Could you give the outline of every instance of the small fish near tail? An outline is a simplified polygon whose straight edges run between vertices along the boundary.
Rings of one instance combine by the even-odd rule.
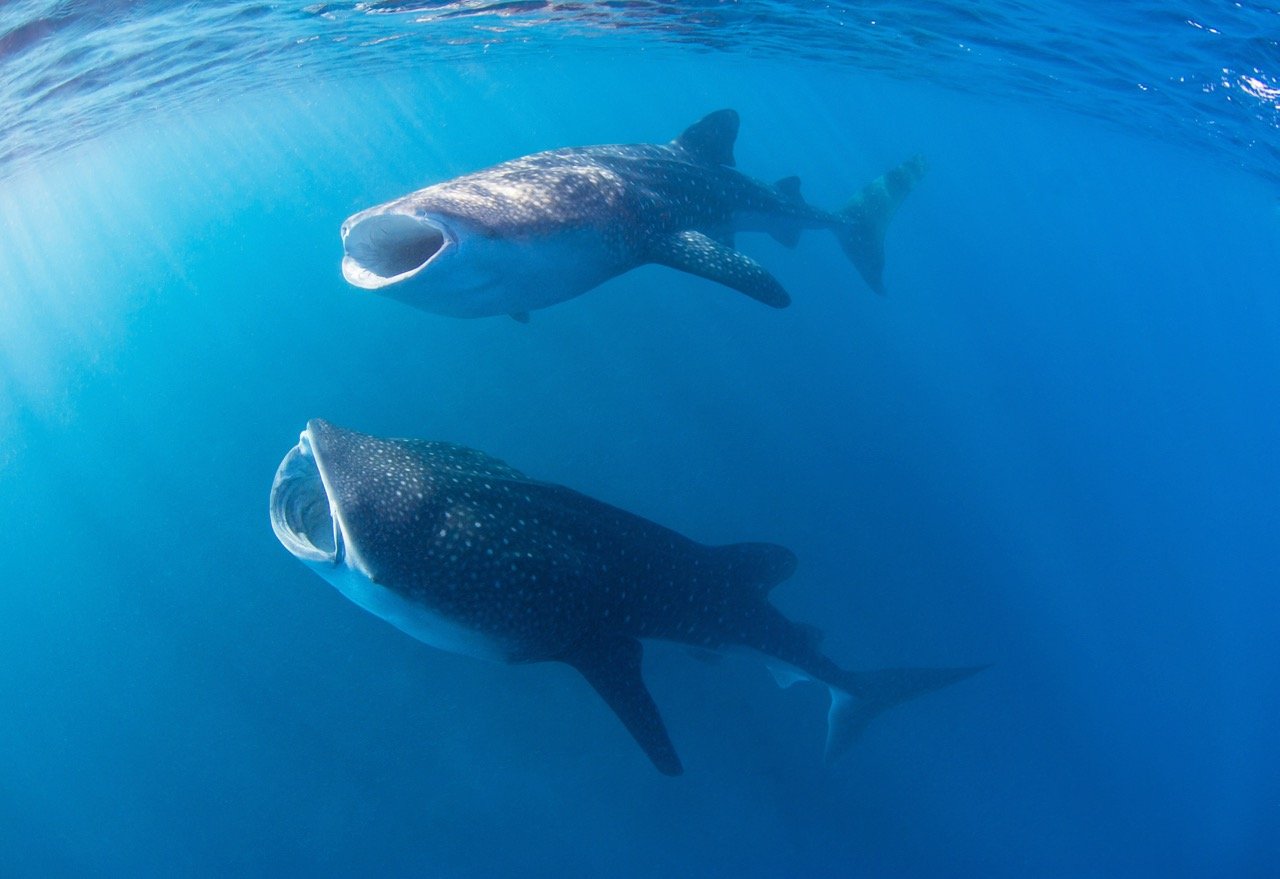
[[[926,164],[922,156],[917,155],[885,173],[865,186],[837,215],[848,221],[834,230],[840,245],[866,282],[876,292],[883,295],[884,243],[885,234],[890,221],[903,201],[926,172]]]
[[[826,757],[828,764],[836,761],[854,745],[870,722],[881,713],[903,702],[958,682],[983,670],[986,666],[949,668],[897,668],[845,673],[839,684],[830,684],[831,702],[828,719],[828,734]]]

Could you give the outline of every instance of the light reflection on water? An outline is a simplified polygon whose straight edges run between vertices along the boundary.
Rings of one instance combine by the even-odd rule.
[[[725,52],[852,67],[900,78],[929,80],[952,88],[1064,107],[1125,127],[1182,139],[1274,180],[1280,163],[1280,11],[1260,4],[1207,5],[1193,14],[1175,13],[1159,2],[1088,5],[989,0],[981,5],[912,1],[875,9],[853,3],[795,4],[755,0],[743,3],[595,2],[480,2],[263,4],[255,2],[176,6],[162,2],[74,3],[45,1],[10,4],[0,15],[0,176],[42,155],[122,125],[136,114],[231,98],[253,89],[278,88],[304,78],[366,76],[379,70],[448,62],[480,64],[489,53],[562,50],[566,37],[602,53],[642,48]]]

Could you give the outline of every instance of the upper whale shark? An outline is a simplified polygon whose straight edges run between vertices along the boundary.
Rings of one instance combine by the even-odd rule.
[[[871,289],[883,293],[884,237],[889,220],[925,170],[922,158],[908,160],[870,183],[842,209],[828,212],[805,203],[796,176],[769,185],[736,171],[733,150],[739,126],[738,113],[727,108],[706,116],[669,143],[575,147],[536,153],[433,185],[351,216],[341,227],[344,279],[357,287],[381,292],[428,311],[460,318],[508,314],[524,320],[530,311],[562,302],[645,263],[661,264],[717,282],[777,308],[791,301],[783,287],[765,268],[735,248],[735,232],[762,231],[791,247],[804,229],[830,229]]]
[[[530,479],[508,465],[481,452],[443,442],[373,437],[313,419],[279,465],[270,494],[270,521],[281,543],[358,605],[426,643],[447,651],[513,663],[559,661],[575,667],[614,711],[660,772],[676,776],[683,766],[641,674],[642,639],[661,639],[708,651],[751,652],[762,657],[782,685],[812,679],[830,689],[827,754],[830,760],[847,750],[867,723],[886,708],[970,676],[978,668],[908,668],[854,671],[841,668],[821,651],[819,629],[786,619],[768,600],[768,591],[791,575],[797,561],[789,549],[769,543],[706,546],[653,522],[561,486]]]

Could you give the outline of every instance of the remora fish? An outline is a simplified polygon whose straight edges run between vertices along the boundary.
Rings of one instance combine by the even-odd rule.
[[[924,161],[916,156],[871,183],[843,209],[832,213],[808,205],[801,196],[799,178],[787,177],[770,186],[734,170],[733,148],[740,123],[736,111],[726,109],[710,114],[668,144],[612,145],[557,149],[523,157],[440,183],[353,215],[342,225],[343,275],[353,286],[382,292],[427,311],[461,318],[509,314],[523,321],[529,311],[565,301],[642,264],[656,263],[710,279],[774,307],[785,307],[791,299],[771,273],[733,247],[736,231],[762,231],[791,246],[805,229],[830,229],[871,288],[883,293],[884,235],[890,218],[924,172]]]
[[[754,543],[709,547],[647,520],[558,485],[535,481],[482,452],[447,443],[372,437],[312,419],[277,470],[270,497],[270,520],[281,543],[358,605],[422,641],[443,650],[512,663],[559,661],[573,665],[606,701],[661,773],[679,775],[682,765],[641,675],[642,639],[661,639],[713,651],[751,650],[762,654],[782,685],[809,678],[829,687],[831,695],[827,757],[832,760],[846,750],[872,718],[895,704],[966,678],[978,668],[892,669],[859,672],[841,669],[819,651],[819,630],[787,619],[768,602],[767,592],[792,573],[796,558],[782,546]]]

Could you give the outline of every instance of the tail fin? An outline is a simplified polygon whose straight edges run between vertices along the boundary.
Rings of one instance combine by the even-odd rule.
[[[858,739],[870,721],[887,709],[913,698],[955,683],[983,670],[986,666],[960,668],[899,668],[847,673],[846,690],[832,686],[826,759],[829,764],[843,755]]]
[[[863,188],[838,214],[848,222],[835,230],[842,247],[868,285],[877,293],[883,294],[884,238],[889,223],[899,206],[926,172],[926,166],[923,157],[917,155],[887,172]]]

